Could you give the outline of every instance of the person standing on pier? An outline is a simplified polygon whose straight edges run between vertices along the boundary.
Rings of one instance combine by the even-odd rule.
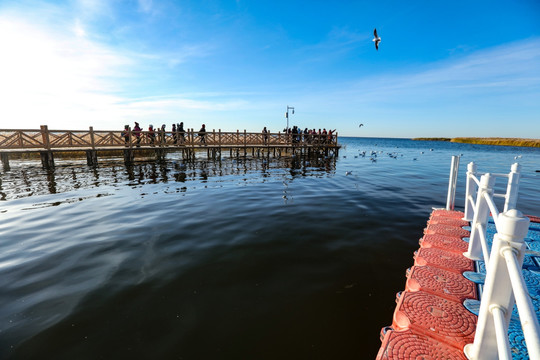
[[[124,137],[124,139],[126,146],[129,144],[130,138],[130,132],[129,125],[125,125],[124,129],[120,135]]]
[[[142,129],[139,127],[139,123],[137,122],[135,122],[135,126],[134,127],[133,132],[136,138],[136,146],[140,148],[141,134]]]
[[[264,127],[262,131],[263,136],[264,144],[267,144],[268,140],[268,131],[266,127]]]
[[[179,143],[182,144],[184,143],[184,134],[185,136],[184,123],[182,122],[177,126],[177,130],[179,134]]]
[[[172,126],[172,131],[173,143],[176,144],[177,142],[177,131],[176,124],[173,123]]]
[[[200,129],[198,134],[200,138],[200,142],[205,144],[206,146],[206,138],[205,140],[206,135],[206,131],[205,124],[202,124],[202,125],[201,129]]]
[[[148,133],[149,142],[153,147],[155,143],[155,132],[153,126],[154,125],[149,125],[148,132]]]
[[[165,136],[166,130],[166,125],[164,124],[162,124],[162,126],[160,130],[160,142],[163,144],[165,144],[166,140]]]

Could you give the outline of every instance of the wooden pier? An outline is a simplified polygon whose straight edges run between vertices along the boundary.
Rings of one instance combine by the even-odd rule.
[[[121,130],[112,131],[94,130],[92,126],[87,130],[50,130],[44,125],[37,130],[0,129],[0,155],[4,168],[9,169],[10,154],[39,153],[44,167],[48,168],[54,166],[54,154],[61,152],[85,152],[88,165],[93,166],[98,164],[98,151],[122,150],[126,164],[133,162],[136,154],[142,150],[154,152],[157,159],[163,158],[167,152],[178,151],[182,153],[183,158],[194,158],[197,152],[206,152],[209,158],[221,157],[223,151],[229,151],[230,157],[250,156],[269,156],[280,157],[287,153],[311,156],[320,156],[337,155],[340,147],[337,141],[337,133],[329,135],[294,134],[280,133],[250,133],[245,130],[236,132],[208,131],[203,134],[191,129],[181,132],[162,131],[158,129],[152,132],[146,131],[134,131],[130,129],[125,132]]]

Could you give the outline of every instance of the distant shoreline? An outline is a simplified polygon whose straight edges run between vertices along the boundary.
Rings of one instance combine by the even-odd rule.
[[[436,141],[445,141],[450,142],[465,143],[485,145],[514,146],[527,147],[540,147],[540,139],[532,139],[510,138],[485,138],[463,137],[456,138],[414,138],[411,140]]]

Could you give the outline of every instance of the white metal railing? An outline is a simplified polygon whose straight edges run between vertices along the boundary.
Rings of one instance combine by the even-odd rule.
[[[516,208],[519,186],[521,167],[518,163],[514,163],[511,167],[510,173],[506,174],[483,174],[495,178],[508,178],[506,193],[500,194],[492,193],[492,197],[500,197],[505,198],[504,208],[503,212]],[[472,162],[467,165],[467,179],[465,205],[465,214],[464,219],[468,221],[473,221],[472,215],[475,204],[474,195],[476,188],[481,186],[480,181],[476,175],[483,175],[477,172],[477,165]]]
[[[525,217],[517,210],[513,209],[500,214],[497,226],[497,233],[494,237],[490,260],[486,268],[486,274],[474,342],[465,346],[464,352],[468,359],[482,360],[486,359],[512,359],[508,335],[508,329],[513,307],[516,304],[528,352],[530,359],[536,360],[540,359],[540,327],[522,273],[522,267],[525,247],[524,238],[528,232],[529,219]]]
[[[484,260],[486,265],[486,276],[482,296],[474,342],[465,346],[464,352],[468,359],[480,360],[495,359],[512,359],[508,335],[508,329],[513,307],[516,303],[530,359],[540,360],[540,327],[521,271],[525,250],[524,238],[528,231],[529,219],[516,209],[517,198],[520,175],[520,167],[518,163],[513,164],[509,174],[483,174],[478,181],[477,166],[473,163],[468,164],[464,219],[472,222],[468,251],[464,255],[474,260]],[[486,230],[490,211],[494,219],[497,232],[494,236],[491,253],[488,248]],[[495,179],[500,177],[507,178],[508,182],[505,194],[494,194]],[[492,198],[502,196],[505,200],[504,209],[501,214]],[[447,207],[451,200],[450,191],[455,192],[455,184],[452,190],[454,171],[451,170]],[[453,158],[452,166],[456,165]]]
[[[456,189],[459,166],[460,156],[452,156],[451,168],[450,173],[448,193],[447,200],[446,210],[454,210]]]
[[[489,250],[487,244],[486,233],[488,218],[490,211],[497,228],[499,215],[500,213],[493,199],[495,197],[501,197],[505,199],[504,208],[503,213],[511,209],[515,209],[517,201],[521,167],[518,163],[514,163],[509,174],[494,174],[486,173],[478,180],[477,166],[472,162],[468,164],[464,218],[463,220],[472,221],[468,252],[464,255],[474,260],[480,260],[483,258],[487,266],[489,262]],[[507,178],[506,194],[496,194],[494,190],[495,183],[497,178]],[[475,191],[477,193],[476,202],[474,198]]]

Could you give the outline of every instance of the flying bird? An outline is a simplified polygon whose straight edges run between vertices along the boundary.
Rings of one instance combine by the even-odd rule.
[[[359,127],[362,127],[363,125],[364,124],[360,124]]]
[[[378,50],[379,44],[381,40],[382,39],[378,36],[376,28],[374,30],[374,39],[371,41],[374,41],[376,49],[377,50]]]

